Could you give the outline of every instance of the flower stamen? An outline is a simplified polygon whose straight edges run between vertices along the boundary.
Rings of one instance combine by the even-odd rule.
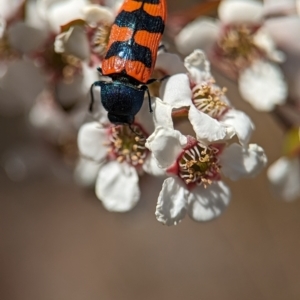
[[[179,176],[187,185],[194,184],[200,185],[204,185],[205,188],[213,182],[211,181],[218,179],[220,170],[219,160],[216,154],[220,151],[212,146],[205,146],[198,142],[190,148],[185,150],[184,151],[178,161],[179,169]]]
[[[223,56],[231,60],[237,66],[241,66],[245,64],[250,64],[253,60],[258,58],[259,56],[263,55],[263,51],[255,43],[254,36],[256,33],[256,29],[245,25],[238,25],[236,26],[231,26],[226,28],[224,34],[218,42],[218,46],[220,47],[221,53]]]
[[[223,99],[226,92],[228,88],[220,88],[214,85],[210,82],[203,82],[194,87],[192,91],[193,95],[192,101],[197,109],[207,114],[216,119],[220,117],[228,110],[229,106]]]
[[[111,28],[111,26],[107,25],[102,25],[104,26],[100,26],[95,29],[92,29],[91,34],[93,35],[92,40],[92,48],[94,53],[98,53],[101,57],[102,56],[105,54],[109,39]]]
[[[0,40],[0,59],[3,60],[11,60],[17,57],[18,55],[17,51],[13,50],[10,44],[8,35],[4,33],[4,34]]]
[[[132,131],[127,125],[122,125],[116,126],[111,128],[111,132],[110,139],[111,142],[109,151],[115,159],[120,162],[126,162],[136,167],[140,166],[144,163],[149,151],[145,146],[147,135],[143,130],[138,124],[131,125]]]

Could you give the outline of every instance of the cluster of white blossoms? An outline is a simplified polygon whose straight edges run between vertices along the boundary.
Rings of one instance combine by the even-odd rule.
[[[200,17],[190,23],[181,30],[175,39],[176,45],[179,51],[183,54],[187,54],[197,47],[204,49],[213,65],[227,76],[238,81],[240,92],[244,99],[250,103],[255,109],[263,111],[270,111],[276,106],[285,102],[287,95],[287,86],[285,82],[283,74],[277,64],[283,61],[284,57],[283,53],[276,50],[275,44],[264,25],[264,7],[260,0],[222,0],[218,8],[218,20],[205,17]]]
[[[138,185],[139,177],[145,172],[152,175],[165,177],[157,202],[156,217],[163,224],[174,225],[181,221],[187,212],[195,221],[208,221],[218,216],[225,210],[231,199],[230,190],[222,180],[223,175],[233,180],[256,176],[265,165],[267,160],[263,149],[257,145],[249,143],[254,126],[248,116],[242,112],[234,109],[225,95],[226,91],[216,84],[210,72],[210,66],[202,50],[196,50],[182,62],[178,56],[162,51],[158,53],[158,63],[155,68],[162,73],[171,75],[160,86],[158,97],[152,97],[153,115],[149,113],[146,100],[132,127],[132,132],[126,125],[112,126],[102,116],[101,121],[84,124],[79,131],[78,144],[81,155],[85,161],[85,166],[82,161],[77,171],[87,183],[93,183],[92,173],[96,182],[95,187],[97,196],[108,210],[122,212],[132,209],[141,197]],[[189,133],[184,132],[187,124],[192,128]],[[170,61],[168,65],[160,63],[163,61]]]
[[[247,101],[257,110],[268,111],[276,110],[277,120],[286,132],[287,136],[294,136],[293,140],[297,145],[277,161],[272,164],[268,170],[268,178],[275,197],[290,201],[300,197],[299,183],[300,179],[300,172],[299,168],[300,160],[299,150],[300,136],[294,132],[298,132],[300,125],[300,111],[299,107],[300,93],[299,85],[300,73],[300,49],[298,35],[300,28],[300,1],[296,0],[281,1],[275,0],[222,0],[218,7],[218,19],[201,16],[186,25],[175,37],[175,43],[179,51],[185,55],[198,47],[204,50],[214,67],[225,75],[238,83],[240,94]]]
[[[164,224],[173,225],[181,221],[187,212],[195,221],[208,221],[220,215],[229,204],[231,197],[230,190],[221,178],[227,177],[232,180],[254,177],[265,167],[267,160],[264,151],[259,145],[249,143],[255,126],[245,113],[234,108],[227,96],[225,87],[220,87],[211,74],[210,63],[218,70],[237,81],[241,95],[258,110],[270,111],[286,101],[288,89],[279,65],[285,62],[285,55],[277,49],[275,35],[270,34],[270,24],[263,19],[269,13],[259,0],[221,0],[218,11],[219,20],[200,18],[187,25],[174,39],[179,52],[186,56],[183,61],[177,54],[169,53],[163,49],[159,50],[153,77],[167,79],[149,85],[152,101],[152,115],[146,100],[131,127],[124,125],[114,126],[107,120],[107,113],[101,106],[99,86],[94,89],[95,104],[93,114],[88,114],[89,92],[92,83],[100,79],[96,69],[100,66],[105,53],[110,31],[122,0],[13,0],[1,0],[0,7],[0,115],[28,114],[31,125],[43,132],[43,138],[58,146],[67,155],[72,155],[72,165],[75,169],[75,181],[82,185],[95,187],[96,195],[108,211],[125,212],[133,208],[142,197],[139,186],[139,179],[145,173],[162,179],[162,189],[157,197],[156,218]],[[283,198],[294,199],[300,195],[297,183],[300,177],[299,148],[277,162],[268,172],[269,178]]]
[[[0,115],[13,116],[27,113],[32,126],[42,133],[42,138],[61,149],[72,148],[72,152],[76,152],[76,136],[79,128],[87,116],[88,97],[91,84],[98,79],[96,68],[101,61],[102,57],[96,46],[103,47],[95,42],[99,35],[96,29],[113,22],[115,13],[121,1],[109,1],[69,0],[38,0],[34,1],[18,0],[3,0],[0,4]]]

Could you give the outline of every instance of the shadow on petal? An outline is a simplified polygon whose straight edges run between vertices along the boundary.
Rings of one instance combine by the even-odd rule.
[[[188,213],[191,218],[196,221],[200,222],[209,221],[214,219],[219,216],[224,212],[228,205],[230,201],[231,197],[231,193],[229,189],[222,181],[218,181],[213,183],[205,189],[203,185],[197,187],[193,190],[192,190],[188,196]]]

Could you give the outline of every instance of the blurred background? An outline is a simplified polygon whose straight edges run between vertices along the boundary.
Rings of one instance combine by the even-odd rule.
[[[177,226],[169,227],[159,224],[154,215],[157,197],[162,183],[155,178],[141,177],[142,199],[132,211],[124,214],[108,213],[92,192],[73,184],[71,170],[62,167],[54,152],[48,155],[46,146],[31,129],[24,116],[10,118],[0,117],[0,149],[1,159],[0,182],[0,300],[87,300],[180,299],[235,300],[300,299],[300,202],[286,203],[272,198],[265,170],[256,179],[227,182],[232,191],[232,201],[227,210],[219,219],[201,225],[187,218]],[[256,112],[246,103],[240,99],[235,84],[215,72],[219,85],[227,87],[229,96],[236,108],[245,111],[257,125],[252,141],[262,146],[265,150],[270,163],[280,157],[283,132],[270,114]],[[169,12],[177,12],[200,1],[169,0]],[[30,160],[31,176],[26,176],[26,169],[19,157],[20,152]],[[7,156],[15,158],[7,164]],[[56,173],[53,177],[53,168]]]

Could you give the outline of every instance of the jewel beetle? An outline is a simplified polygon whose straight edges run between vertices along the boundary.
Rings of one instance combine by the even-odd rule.
[[[150,95],[147,84],[154,82],[156,79],[149,79],[152,73],[155,65],[159,44],[165,27],[166,11],[166,0],[125,0],[120,9],[112,26],[108,42],[106,54],[102,63],[102,67],[97,69],[101,75],[110,77],[111,81],[97,81],[92,84],[91,89],[91,96],[90,111],[92,111],[94,100],[93,93],[93,89],[96,85],[101,87],[101,100],[103,107],[107,110],[109,121],[114,124],[133,124],[135,116],[138,112],[143,104],[145,92],[148,94],[149,106],[151,112],[151,102]]]

